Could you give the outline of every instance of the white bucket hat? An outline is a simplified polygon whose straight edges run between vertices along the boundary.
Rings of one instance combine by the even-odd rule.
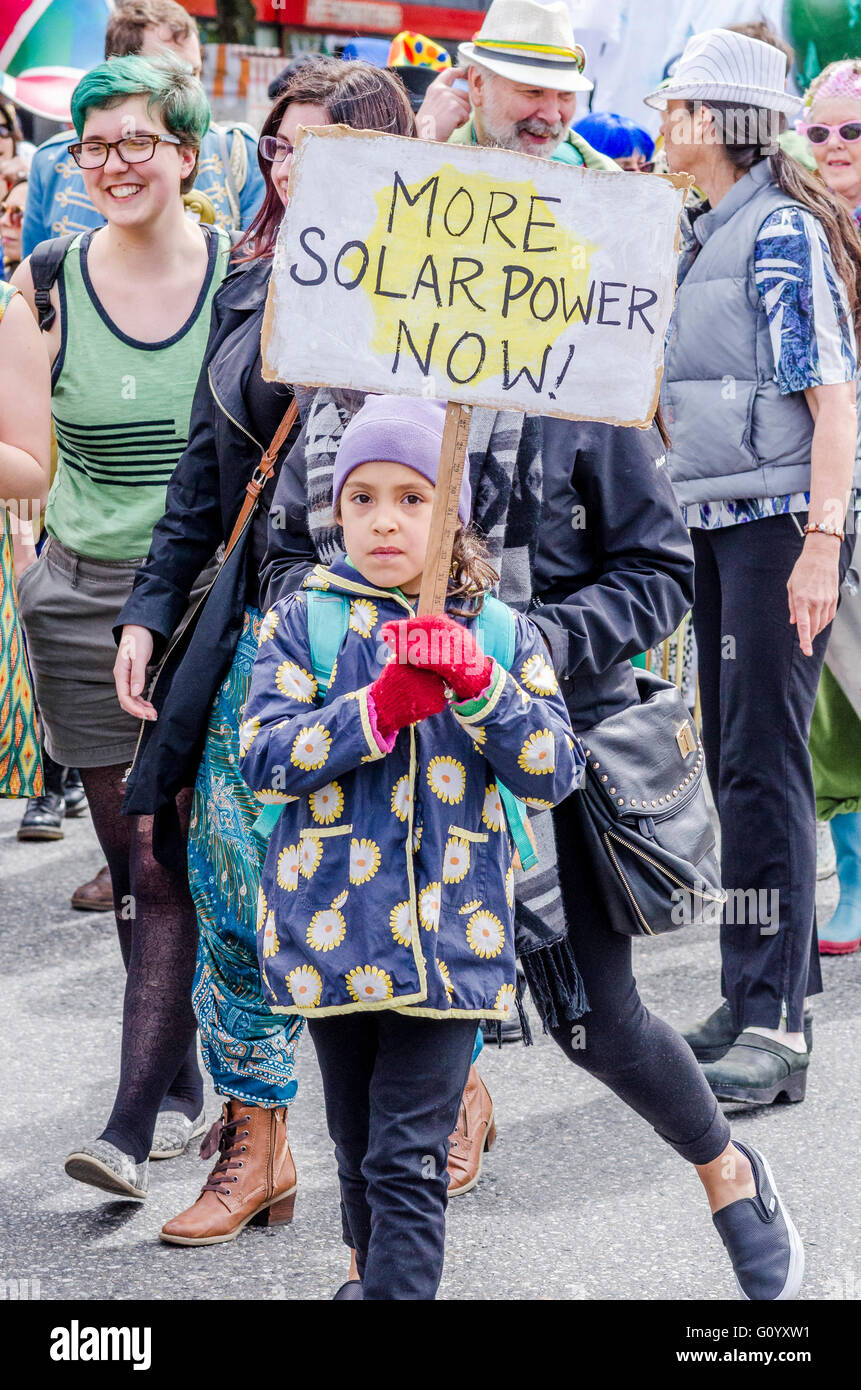
[[[770,44],[732,31],[718,28],[695,35],[689,40],[672,76],[643,99],[647,105],[662,110],[669,99],[716,100],[763,108],[794,117],[801,108],[801,99],[785,91],[787,64],[784,53]]]
[[[479,32],[473,36],[473,41],[459,45],[458,54],[462,65],[478,64],[513,81],[539,87],[570,92],[591,90],[594,84],[583,76],[586,59],[585,51],[575,42],[570,13],[563,0],[550,5],[539,4],[532,0],[493,0]]]

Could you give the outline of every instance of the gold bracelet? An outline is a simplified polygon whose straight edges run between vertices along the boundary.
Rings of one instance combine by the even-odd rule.
[[[802,528],[805,535],[812,533],[818,533],[835,537],[841,542],[845,539],[845,532],[837,529],[832,523],[820,522],[814,523],[808,523]]]

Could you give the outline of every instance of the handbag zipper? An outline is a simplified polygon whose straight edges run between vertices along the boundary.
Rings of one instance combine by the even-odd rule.
[[[650,864],[671,881],[686,891],[708,902],[722,904],[726,902],[726,892],[717,897],[697,890],[668,870],[664,865],[612,830],[604,832],[605,844],[620,877],[631,899],[633,905],[648,934],[652,935],[656,934],[649,926],[628,883],[614,850],[609,841],[614,838],[618,843]]]

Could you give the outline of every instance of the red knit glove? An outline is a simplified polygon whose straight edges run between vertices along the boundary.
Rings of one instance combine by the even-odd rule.
[[[475,698],[485,690],[491,678],[493,663],[483,652],[468,629],[441,613],[384,624],[382,636],[394,650],[398,663],[409,662],[413,667],[438,673],[461,701]]]
[[[443,711],[447,705],[444,682],[439,675],[393,660],[386,665],[380,675],[369,688],[369,701],[372,701],[377,731],[387,741],[400,729]]]

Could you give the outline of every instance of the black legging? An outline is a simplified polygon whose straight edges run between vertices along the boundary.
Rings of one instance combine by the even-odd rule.
[[[114,1108],[101,1136],[140,1162],[149,1154],[157,1114],[164,1100],[193,1119],[202,1105],[202,1080],[196,1057],[196,1023],[191,1000],[197,941],[196,915],[185,873],[172,871],[155,859],[152,852],[152,818],[121,815],[125,765],[80,769],[94,826],[110,869],[120,947],[127,974],[124,1004],[120,1078]],[[186,791],[177,800],[181,836],[186,837],[192,792]]]
[[[574,1033],[575,1023],[550,1030],[569,1059],[607,1085],[685,1159],[700,1166],[720,1156],[730,1139],[730,1130],[689,1046],[675,1030],[649,1012],[641,1002],[633,975],[631,939],[610,928],[607,909],[592,871],[578,793],[574,793],[554,812],[559,853],[560,876],[572,945],[591,1009],[579,1022],[582,1032]]]

